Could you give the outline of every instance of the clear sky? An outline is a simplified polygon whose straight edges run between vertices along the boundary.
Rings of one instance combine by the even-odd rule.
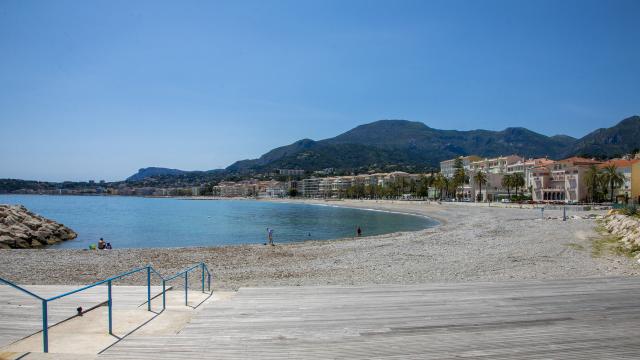
[[[122,180],[142,167],[157,166],[194,170],[226,167],[237,159],[254,158],[275,147],[303,138],[321,139],[334,136],[358,125],[381,119],[419,120],[434,128],[467,130],[480,128],[498,130],[511,126],[522,126],[547,135],[564,134],[580,137],[596,128],[612,126],[625,117],[640,113],[640,1],[590,0],[480,1],[323,0],[311,1],[57,1],[0,0],[0,177],[46,180]]]

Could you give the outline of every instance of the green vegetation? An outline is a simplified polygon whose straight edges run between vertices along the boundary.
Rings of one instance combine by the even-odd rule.
[[[600,257],[608,253],[611,253],[617,255],[622,255],[631,258],[633,258],[640,253],[640,247],[629,248],[623,245],[619,237],[614,236],[606,230],[602,224],[600,220],[596,230],[600,236],[592,241],[592,257]]]

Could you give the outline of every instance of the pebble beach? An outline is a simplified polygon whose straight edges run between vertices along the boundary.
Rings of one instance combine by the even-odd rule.
[[[400,212],[431,217],[439,221],[440,225],[420,231],[368,236],[350,238],[282,244],[267,246],[260,244],[235,246],[179,248],[119,249],[107,251],[94,251],[74,249],[0,249],[0,275],[21,284],[88,284],[149,263],[164,274],[171,274],[202,261],[207,264],[213,275],[213,288],[230,290],[246,287],[321,285],[409,284],[432,282],[492,281],[527,279],[557,279],[640,275],[640,267],[634,259],[610,253],[594,254],[593,242],[602,236],[596,231],[597,218],[605,215],[603,211],[569,212],[567,220],[563,222],[561,210],[545,210],[543,219],[540,209],[489,207],[485,204],[461,204],[428,202],[355,200],[333,201],[295,200],[341,206]],[[144,280],[139,275],[121,280],[121,284],[143,284]]]

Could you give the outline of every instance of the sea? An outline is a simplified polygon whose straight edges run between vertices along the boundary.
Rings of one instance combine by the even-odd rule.
[[[249,244],[264,244],[267,239],[267,228],[273,229],[273,236],[275,244],[298,242],[308,240],[326,240],[355,236],[357,227],[361,228],[363,236],[384,234],[401,231],[416,231],[437,225],[437,221],[426,217],[374,210],[366,210],[341,207],[332,203],[317,205],[298,203],[258,201],[254,200],[196,200],[173,198],[157,198],[105,196],[0,195],[0,204],[20,204],[38,214],[64,224],[78,233],[77,239],[50,246],[54,248],[86,248],[103,238],[115,248],[156,248],[214,246]]]

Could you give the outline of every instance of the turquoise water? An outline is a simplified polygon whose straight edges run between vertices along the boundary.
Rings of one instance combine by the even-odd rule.
[[[51,246],[59,248],[86,248],[102,237],[116,248],[210,246],[265,243],[267,227],[274,229],[274,243],[283,243],[310,240],[323,240],[354,236],[356,227],[360,226],[364,235],[377,235],[392,232],[418,230],[433,226],[438,222],[427,218],[393,213],[294,203],[274,203],[257,201],[205,200],[186,200],[166,198],[87,196],[0,195],[0,204],[21,204],[36,213],[64,224],[78,233],[77,239]]]

